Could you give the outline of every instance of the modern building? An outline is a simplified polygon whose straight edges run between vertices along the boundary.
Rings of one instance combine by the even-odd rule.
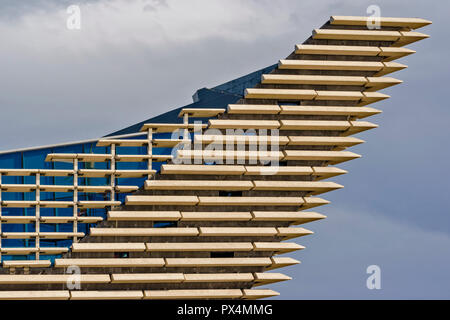
[[[432,22],[416,18],[383,18],[373,21],[366,17],[332,16],[322,27],[313,31],[312,36],[276,64],[210,89],[202,88],[195,93],[193,103],[105,136],[101,139],[4,152],[0,152],[0,220],[1,246],[0,299],[156,299],[201,298],[253,299],[279,295],[267,288],[267,284],[292,279],[278,269],[299,263],[283,254],[303,249],[302,245],[284,241],[314,233],[302,226],[306,223],[325,218],[316,208],[329,203],[321,194],[343,187],[328,179],[346,172],[335,165],[360,156],[346,149],[363,142],[352,135],[378,126],[364,119],[381,111],[369,106],[390,97],[377,91],[403,82],[388,75],[407,66],[393,61],[415,52],[402,46],[429,37],[414,30]]]

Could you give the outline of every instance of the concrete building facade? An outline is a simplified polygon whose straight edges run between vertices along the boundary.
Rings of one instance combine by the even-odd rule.
[[[0,169],[0,218],[1,246],[0,299],[256,299],[280,294],[269,289],[271,283],[294,279],[278,271],[282,267],[300,263],[284,254],[305,248],[299,244],[284,241],[313,234],[303,224],[325,218],[316,208],[329,203],[321,194],[343,187],[328,179],[347,172],[335,166],[361,156],[346,149],[364,142],[352,135],[378,126],[364,119],[381,111],[369,105],[390,97],[377,91],[403,82],[389,75],[407,66],[393,61],[416,51],[402,47],[429,36],[414,30],[432,22],[416,18],[380,18],[375,29],[367,17],[332,16],[323,26],[313,31],[313,35],[277,64],[212,89],[198,90],[193,104],[96,140],[80,143],[67,153],[64,146],[40,148],[39,154],[45,154],[32,169],[23,159],[34,151],[18,150],[0,155],[0,166],[19,153],[23,160]]]

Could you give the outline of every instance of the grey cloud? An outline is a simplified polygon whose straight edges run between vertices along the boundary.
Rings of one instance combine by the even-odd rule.
[[[32,13],[36,11],[42,12],[55,10],[55,8],[65,8],[70,5],[77,4],[94,3],[102,0],[35,0],[2,0],[0,3],[0,19],[6,19],[12,21],[21,16]]]
[[[143,0],[144,4],[143,11],[156,11],[161,7],[168,7],[168,4],[166,0]]]

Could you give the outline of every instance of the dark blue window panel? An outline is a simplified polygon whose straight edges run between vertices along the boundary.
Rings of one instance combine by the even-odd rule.
[[[33,260],[35,256],[34,254],[30,255],[6,255],[2,256],[2,260]]]
[[[25,224],[2,224],[2,232],[25,232]]]
[[[136,163],[130,162],[116,162],[116,169],[121,170],[133,170],[146,169],[148,168],[147,161],[143,161],[141,162],[134,162]]]
[[[16,168],[22,168],[22,153],[18,152],[16,153],[12,153],[0,155],[0,162],[1,168],[11,169]]]
[[[168,222],[155,222],[153,223],[153,227],[157,228],[170,227],[177,227],[177,222],[175,221],[170,221]]]
[[[46,167],[45,159],[47,154],[51,153],[51,149],[39,149],[41,150],[37,150],[27,151],[23,153],[23,168],[32,169],[48,169],[48,167]]]
[[[55,259],[60,258],[63,256],[60,254],[57,255],[40,255],[40,259],[43,260],[50,260],[50,261],[53,266]]]
[[[145,178],[120,178],[116,179],[117,181],[116,185],[127,185],[140,186],[138,187],[143,186],[145,180],[147,180],[147,178],[143,177]]]
[[[244,95],[244,89],[256,86],[261,80],[262,74],[266,74],[272,71],[277,68],[277,64],[272,65],[241,77],[225,83],[215,87],[213,89],[235,94],[238,95]]]
[[[23,239],[2,239],[1,243],[3,248],[19,248],[26,247],[25,242]]]
[[[40,242],[40,246],[43,247],[70,247],[72,243],[72,240],[70,239],[41,239]]]
[[[2,176],[2,183],[5,184],[15,184],[22,183],[23,179],[22,177],[12,176]],[[0,168],[4,168],[3,166]],[[0,164],[2,164],[1,161]]]
[[[152,169],[157,171],[158,173],[161,169],[161,166],[165,163],[163,162],[154,162],[156,163],[152,163]]]
[[[18,208],[4,207],[6,208],[2,208],[2,216],[23,216],[27,212],[30,212],[29,216],[30,215],[34,215],[33,210],[35,209],[33,208],[25,208],[30,210],[25,211],[25,209],[23,208]]]
[[[117,147],[116,149],[116,153],[125,155],[130,154],[134,155],[137,154],[147,154],[147,147],[143,146],[139,147]]]
[[[82,178],[84,177],[80,178],[79,179],[78,184],[82,186],[102,186],[109,185],[110,183],[110,178],[97,177],[91,178],[92,177],[86,178]]]
[[[41,232],[53,232],[62,231],[58,229],[58,225],[56,224],[41,224],[40,227]]]

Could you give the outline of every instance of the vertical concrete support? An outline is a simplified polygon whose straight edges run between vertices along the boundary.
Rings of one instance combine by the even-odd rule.
[[[36,202],[37,204],[35,208],[35,219],[36,217],[35,224],[35,231],[37,235],[35,241],[35,249],[36,247],[35,259],[38,260],[40,259],[40,251],[39,253],[40,245],[40,184],[41,186],[40,179],[40,173],[36,173],[35,177],[36,187]]]
[[[201,141],[199,140],[196,141],[195,138],[197,136],[203,136],[202,126],[200,123],[196,122],[195,124],[194,122],[194,127],[193,140],[194,138],[193,146],[194,154],[195,154],[192,160],[193,160],[193,164],[202,164],[203,162],[203,158],[201,155],[201,150],[203,149],[203,145]]]
[[[147,154],[149,155],[148,164],[148,170],[152,170],[152,157],[153,139],[153,132],[152,128],[149,128],[147,132],[147,138],[148,142],[147,147]],[[151,179],[153,175],[149,174],[147,179]]]
[[[78,214],[78,172],[79,168],[78,159],[75,158],[73,161],[73,167],[74,171],[73,176],[73,216],[75,220],[73,222],[73,231],[74,235],[73,238],[73,242],[77,242],[77,238],[76,234],[78,231],[78,218],[77,220]]]
[[[2,233],[2,219],[1,221],[2,213],[2,187],[1,189],[2,181],[2,173],[0,173],[0,236]],[[0,240],[0,263],[2,260],[2,253],[1,248],[2,250],[1,237]]]
[[[115,200],[115,180],[116,174],[115,176],[116,164],[116,146],[115,144],[111,144],[111,156],[110,167],[112,171],[112,172],[110,176],[110,183],[111,189],[110,196],[110,200],[113,201]],[[110,207],[113,209],[114,207],[115,206]]]
[[[186,126],[186,127],[183,131],[183,149],[186,150],[191,149],[190,147],[189,130],[187,126],[189,123],[189,115],[186,111],[183,116],[183,122]],[[194,160],[192,159],[188,160],[191,162],[188,163],[193,163],[190,161]]]

